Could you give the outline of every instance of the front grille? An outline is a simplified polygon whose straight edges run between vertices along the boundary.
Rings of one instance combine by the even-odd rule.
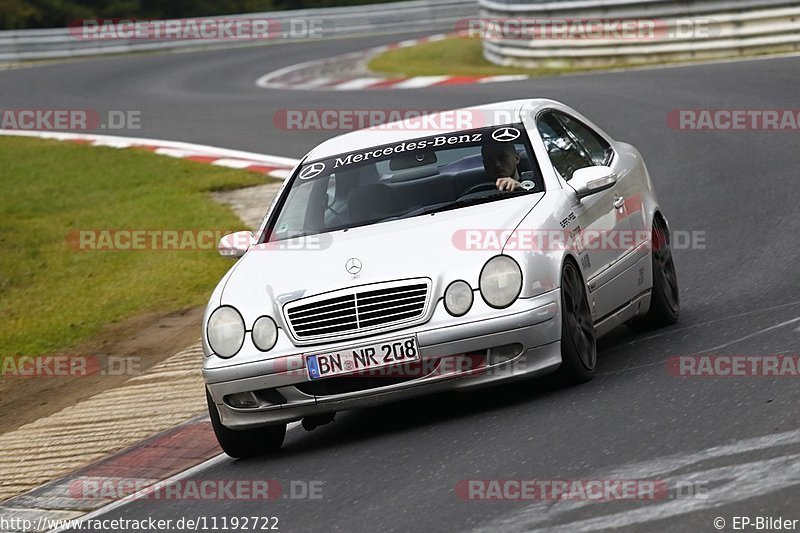
[[[286,305],[285,311],[288,323],[295,337],[300,340],[310,340],[354,335],[379,328],[416,321],[424,316],[430,284],[428,279],[418,279],[361,286],[313,297],[301,299]]]

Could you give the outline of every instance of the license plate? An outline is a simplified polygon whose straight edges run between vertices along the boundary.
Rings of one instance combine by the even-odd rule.
[[[321,354],[309,354],[305,356],[306,366],[309,379],[314,380],[339,375],[356,373],[367,370],[416,361],[420,359],[418,346],[415,337],[410,337],[344,349],[336,352]]]

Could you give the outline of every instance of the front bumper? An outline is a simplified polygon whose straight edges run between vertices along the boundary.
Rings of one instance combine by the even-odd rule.
[[[507,309],[499,310],[486,309],[470,321],[469,313],[455,324],[442,326],[434,320],[417,326],[369,337],[366,343],[416,335],[421,358],[432,363],[424,373],[393,383],[343,392],[312,392],[313,386],[325,381],[340,379],[336,377],[310,381],[306,374],[303,352],[324,353],[364,343],[365,339],[299,348],[296,353],[235,365],[203,369],[204,379],[224,425],[234,429],[244,429],[298,420],[305,417],[354,408],[372,406],[441,391],[467,389],[554,371],[561,363],[560,338],[560,291],[554,290],[533,298],[520,299]],[[236,409],[225,398],[236,393],[252,393],[258,406]]]

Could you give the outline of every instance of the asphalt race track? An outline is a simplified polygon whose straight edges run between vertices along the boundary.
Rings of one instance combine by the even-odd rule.
[[[291,430],[280,454],[268,459],[218,462],[192,476],[198,479],[263,479],[323,481],[321,500],[231,501],[137,501],[108,512],[106,518],[277,516],[281,531],[400,531],[527,530],[563,526],[566,532],[623,526],[632,531],[714,531],[713,518],[724,517],[729,531],[733,516],[800,518],[800,387],[792,377],[684,378],[668,374],[665,361],[668,356],[703,354],[751,355],[800,354],[800,130],[689,132],[667,128],[666,115],[672,109],[798,109],[800,56],[694,66],[561,77],[518,82],[388,91],[286,91],[259,89],[253,82],[266,72],[295,63],[413,37],[408,35],[199,52],[100,59],[0,72],[0,108],[75,108],[141,110],[142,130],[109,133],[188,141],[297,158],[332,132],[275,130],[272,115],[284,108],[443,109],[500,100],[540,96],[559,99],[585,113],[617,139],[633,142],[642,152],[673,230],[705,232],[705,249],[675,250],[682,301],[682,316],[677,326],[640,335],[621,327],[602,341],[597,378],[580,387],[558,388],[545,379],[461,395],[443,395],[385,407],[338,414],[336,422],[313,431]],[[515,502],[461,501],[454,490],[460,479],[679,479],[700,481],[708,488],[708,498],[669,499],[653,502]]]

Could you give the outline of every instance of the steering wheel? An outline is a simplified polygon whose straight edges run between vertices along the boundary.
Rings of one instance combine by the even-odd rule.
[[[492,183],[479,183],[481,184],[474,185],[470,187],[459,196],[460,197],[466,196],[473,193],[492,190],[497,190],[496,184]]]

